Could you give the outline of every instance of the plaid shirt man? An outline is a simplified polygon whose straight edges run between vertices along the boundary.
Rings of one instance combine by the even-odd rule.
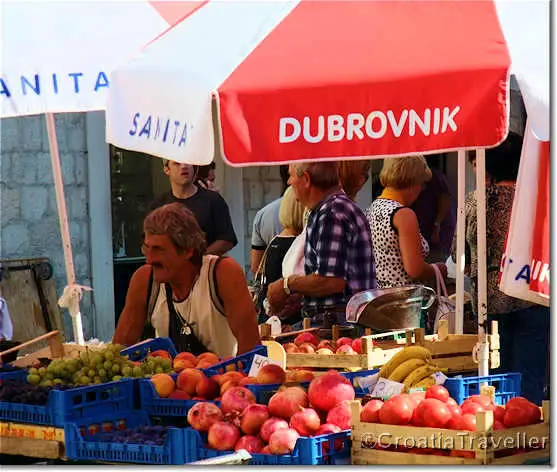
[[[372,250],[370,227],[364,214],[360,208],[342,192],[337,192],[323,199],[311,212],[308,220],[305,250],[305,271],[306,275],[316,274],[322,276],[342,278],[346,280],[345,292],[321,298],[304,296],[304,307],[341,305],[346,304],[353,294],[376,287],[375,268]]]

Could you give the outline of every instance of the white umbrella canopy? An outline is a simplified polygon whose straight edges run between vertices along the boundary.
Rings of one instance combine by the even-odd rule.
[[[46,114],[46,119],[65,260],[67,283],[59,303],[68,308],[72,317],[75,342],[84,343],[79,302],[84,288],[76,283],[62,177],[57,145],[53,113],[68,112],[84,112],[104,109],[112,70],[156,37],[200,6],[204,2],[190,2],[108,1],[94,0],[69,2],[48,0],[39,2],[5,0],[0,7],[2,45],[0,51],[0,118],[40,114]]]
[[[550,300],[549,272],[550,262],[549,227],[549,175],[550,107],[550,2],[546,0],[523,1],[515,2],[496,0],[499,19],[511,54],[512,70],[519,84],[528,116],[517,184],[506,248],[500,272],[500,289],[508,295],[549,306]]]

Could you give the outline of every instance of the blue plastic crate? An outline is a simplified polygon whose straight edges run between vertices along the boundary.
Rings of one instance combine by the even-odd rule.
[[[28,374],[28,370],[26,369],[19,368],[8,366],[4,366],[4,371],[0,373],[0,382],[8,380],[18,380],[25,381]]]
[[[156,338],[148,340],[136,344],[122,350],[120,354],[123,356],[128,356],[131,361],[141,361],[151,352],[158,350],[165,350],[174,358],[178,353],[173,343],[170,338]]]
[[[457,376],[446,379],[444,385],[447,389],[451,397],[460,405],[467,397],[480,393],[480,385],[485,382],[489,385],[495,387],[495,403],[499,405],[505,404],[508,400],[521,394],[521,373],[507,373],[503,374],[490,375],[483,377],[476,376],[468,377]]]
[[[345,377],[349,379],[354,387],[356,395],[358,398],[362,397],[366,394],[370,393],[368,389],[365,389],[354,385],[354,381],[357,379],[368,376],[373,375],[379,372],[379,369],[374,369],[370,370],[364,370],[353,372],[342,372],[341,374]]]
[[[248,352],[228,360],[223,361],[212,366],[204,370],[204,371],[208,377],[219,374],[224,374],[227,370],[227,366],[234,366],[234,370],[241,372],[248,373],[251,367],[251,365],[256,354],[266,357],[267,355],[267,347],[262,345]]]
[[[186,418],[188,411],[200,400],[184,400],[164,398],[159,397],[152,383],[149,379],[139,379],[139,408],[151,416],[166,417],[177,417]],[[173,379],[176,380],[177,375],[172,375]]]
[[[283,455],[261,454],[253,453],[250,464],[255,465],[350,465],[350,430],[313,437],[300,437],[292,454]],[[206,436],[191,428],[186,428],[184,432],[186,451],[186,463],[229,454],[234,451],[219,451],[205,448]],[[336,451],[334,442],[339,440],[344,443]],[[322,447],[328,443],[330,453],[324,453]]]
[[[101,429],[107,424],[115,428],[124,426],[130,429],[151,424],[147,414],[138,410],[132,410],[115,415],[83,419],[81,421],[68,423],[64,426],[66,455],[68,459],[78,461],[92,461],[115,462],[161,465],[183,465],[186,461],[184,435],[184,429],[168,428],[166,440],[163,445],[127,444],[103,441],[101,437],[97,440],[96,435],[90,435],[91,427]]]
[[[135,381],[131,379],[121,379],[123,380],[96,385],[80,387],[66,390],[51,390],[46,405],[42,406],[8,402],[0,402],[0,420],[62,427],[69,421],[74,421],[81,418],[130,410],[134,407],[134,389]]]

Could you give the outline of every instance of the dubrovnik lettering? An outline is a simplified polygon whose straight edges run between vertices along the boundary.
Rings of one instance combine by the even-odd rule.
[[[0,77],[0,96],[7,98],[11,98],[16,93],[25,96],[29,96],[53,93],[55,94],[64,93],[73,93],[78,94],[84,91],[92,91],[96,92],[106,89],[109,85],[109,80],[107,74],[102,71],[97,72],[99,73],[86,75],[82,72],[60,73],[55,73],[43,75],[37,74],[22,76],[15,80],[10,80],[4,77]]]
[[[389,129],[394,137],[399,138],[406,129],[409,136],[414,137],[419,130],[424,136],[443,134],[449,132],[456,132],[458,128],[455,119],[460,110],[460,106],[426,109],[421,114],[412,109],[404,109],[397,117],[392,110],[385,111],[372,111],[366,116],[360,113],[349,113],[346,117],[336,114],[317,117],[317,127],[310,117],[305,116],[301,121],[294,117],[281,117],[279,121],[279,143],[291,143],[296,141],[301,137],[308,143],[318,143],[326,139],[330,142],[336,142],[346,139],[350,141],[356,138],[362,141],[366,135],[369,139],[381,139],[386,135]]]
[[[187,143],[188,131],[192,129],[192,125],[189,126],[187,122],[175,120],[170,118],[162,118],[157,116],[147,115],[142,115],[138,112],[133,115],[131,127],[128,132],[130,136],[136,136],[139,138],[150,139],[154,141],[176,145],[179,147],[183,146]]]

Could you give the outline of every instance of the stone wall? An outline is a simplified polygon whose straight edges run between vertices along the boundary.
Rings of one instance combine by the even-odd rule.
[[[58,295],[61,295],[66,279],[64,260],[53,179],[53,175],[44,116],[3,119],[0,124],[0,259],[47,257],[52,261]],[[85,113],[56,115],[56,127],[65,191],[77,282],[84,285],[91,286],[90,246],[89,235],[87,158]],[[94,322],[91,315],[91,297],[85,294],[81,306],[86,339],[94,333]],[[71,320],[68,313],[63,313],[66,338],[72,338]]]
[[[250,269],[251,238],[254,218],[257,212],[268,203],[280,197],[282,186],[279,169],[279,166],[261,166],[257,167],[247,167],[243,168],[243,183],[245,210],[245,216],[244,220],[246,225],[244,242],[245,248],[245,269],[247,274],[251,274]]]

